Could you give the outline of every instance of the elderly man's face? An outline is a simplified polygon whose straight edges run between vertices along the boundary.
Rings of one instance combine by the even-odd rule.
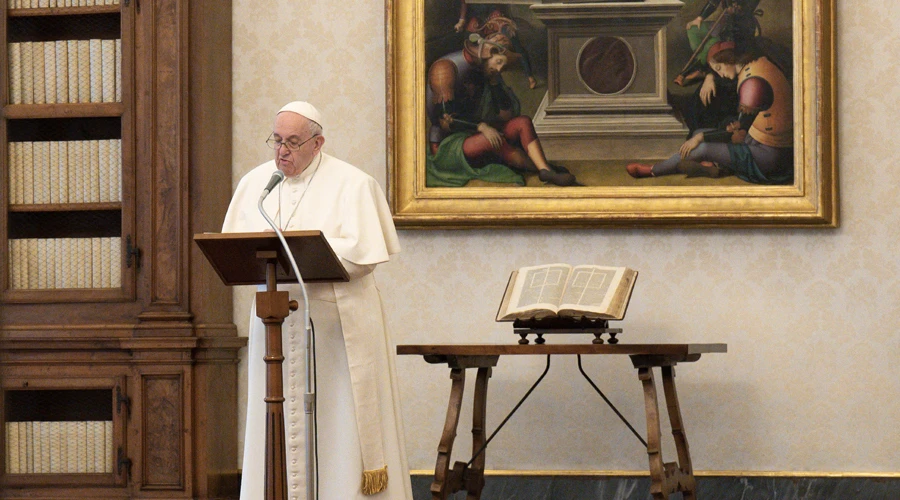
[[[309,127],[310,123],[308,119],[298,114],[291,112],[283,112],[276,115],[273,133],[275,139],[284,143],[275,150],[275,161],[278,169],[282,171],[286,176],[291,177],[299,175],[309,166],[313,159],[319,152],[325,137],[317,136],[310,140]],[[293,151],[287,146],[288,143],[297,144],[303,143],[297,150]]]

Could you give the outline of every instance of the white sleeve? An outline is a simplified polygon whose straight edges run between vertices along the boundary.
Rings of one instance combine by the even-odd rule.
[[[368,177],[365,182],[358,183],[351,188],[342,191],[341,202],[346,209],[342,212],[343,217],[339,236],[327,239],[337,255],[345,260],[358,265],[372,265],[388,261],[391,255],[400,252],[400,245],[389,208],[382,190],[375,180]]]

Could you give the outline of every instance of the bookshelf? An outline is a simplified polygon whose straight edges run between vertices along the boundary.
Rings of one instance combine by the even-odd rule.
[[[129,94],[123,90],[134,82],[123,71],[130,66],[122,58],[123,29],[123,15],[117,0],[8,0],[5,38],[7,77],[4,113],[6,174],[6,282],[4,298],[10,302],[32,302],[52,293],[55,300],[90,301],[100,298],[122,299],[133,293],[133,283],[127,266],[123,272],[122,241],[134,232],[126,213],[134,201],[125,185],[132,182],[131,162],[124,161],[132,146],[124,132]]]
[[[237,458],[237,351],[245,345],[232,323],[230,293],[190,242],[193,233],[219,230],[231,190],[230,98],[231,10],[230,1],[175,0],[0,0],[0,63],[4,68],[0,90],[0,421],[0,498],[236,498]]]

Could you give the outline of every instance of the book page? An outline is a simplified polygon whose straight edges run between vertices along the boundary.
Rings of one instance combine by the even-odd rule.
[[[634,282],[635,272],[623,267],[583,266],[577,266],[573,269],[569,285],[560,305],[560,315],[584,316],[593,318],[616,319],[622,319]]]
[[[518,270],[516,279],[509,298],[509,304],[506,311],[501,311],[501,317],[497,320],[505,320],[530,317],[545,317],[554,315],[565,289],[565,285],[571,266],[558,263],[541,266],[525,267]]]

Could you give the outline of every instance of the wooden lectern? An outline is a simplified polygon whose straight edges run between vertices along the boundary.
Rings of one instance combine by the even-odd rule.
[[[194,240],[225,284],[230,286],[266,284],[266,291],[256,293],[256,310],[266,327],[266,353],[264,359],[266,366],[266,437],[265,500],[287,500],[285,427],[284,423],[282,366],[284,359],[282,345],[282,324],[285,318],[299,307],[297,301],[290,299],[287,291],[277,291],[277,283],[298,283],[297,278],[275,232],[258,233],[207,233],[194,235]],[[305,283],[348,281],[349,277],[328,243],[320,231],[288,231],[283,233]]]

